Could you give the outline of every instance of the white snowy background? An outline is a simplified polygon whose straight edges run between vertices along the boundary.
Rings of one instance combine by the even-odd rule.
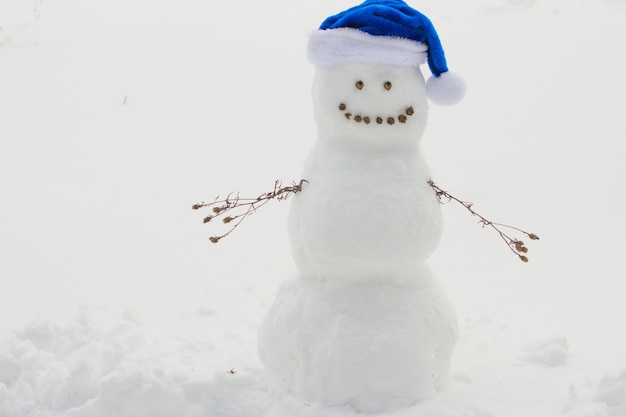
[[[309,92],[313,70],[305,59],[306,35],[326,17],[358,3],[346,0],[209,2],[197,0],[0,0],[0,417],[86,417],[352,417],[350,409],[309,404],[295,398],[274,398],[267,392],[256,350],[256,331],[280,283],[294,270],[286,235],[287,201],[263,208],[217,246],[207,240],[219,231],[200,222],[204,214],[191,210],[191,204],[233,191],[252,196],[271,190],[274,180],[298,181],[303,158],[316,137]],[[449,388],[435,399],[386,417],[626,417],[626,270],[624,250],[626,66],[626,0],[416,0],[409,3],[434,20],[453,70],[464,75],[470,89],[464,102],[452,108],[432,107],[423,146],[437,184],[474,204],[475,209],[495,221],[512,224],[539,234],[542,240],[529,244],[529,264],[517,261],[494,232],[483,228],[459,206],[445,205],[446,232],[430,264],[445,285],[458,310],[462,335],[453,360],[453,379]]]

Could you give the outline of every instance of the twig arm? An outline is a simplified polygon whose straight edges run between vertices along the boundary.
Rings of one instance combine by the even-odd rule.
[[[512,252],[523,262],[528,262],[528,257],[526,256],[528,250],[523,241],[510,236],[503,231],[502,228],[508,228],[519,232],[525,235],[532,240],[539,240],[539,238],[536,234],[527,232],[519,228],[499,223],[495,223],[489,220],[477,212],[473,208],[473,203],[459,199],[448,192],[442,189],[434,183],[432,179],[429,179],[428,183],[435,192],[438,200],[441,204],[444,204],[453,201],[461,205],[470,212],[471,215],[479,218],[479,222],[483,227],[487,226],[495,230],[507,245]]]
[[[214,201],[209,203],[202,202],[193,205],[192,209],[196,210],[206,208],[210,208],[210,214],[203,219],[203,223],[208,223],[219,217],[230,214],[222,218],[222,223],[230,225],[230,228],[225,234],[212,236],[208,239],[214,243],[218,243],[221,239],[229,235],[249,216],[253,214],[271,200],[275,200],[282,201],[287,199],[292,195],[302,191],[303,184],[309,182],[303,179],[298,183],[293,182],[290,186],[283,187],[279,180],[275,181],[273,190],[262,194],[255,198],[241,198],[238,193],[230,193],[223,199],[217,196]]]

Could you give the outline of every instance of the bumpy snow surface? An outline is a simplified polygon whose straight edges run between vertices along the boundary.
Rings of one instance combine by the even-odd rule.
[[[196,0],[58,1],[3,0],[0,7],[0,417],[355,417],[353,407],[306,401],[269,383],[257,352],[257,333],[282,283],[295,272],[286,227],[289,202],[266,206],[215,246],[207,238],[224,231],[218,224],[202,225],[203,214],[190,210],[191,204],[236,190],[249,197],[271,190],[274,180],[297,181],[316,136],[311,97],[313,70],[305,56],[307,34],[326,17],[356,4],[352,2],[208,2]],[[474,204],[474,208],[494,221],[510,223],[541,235],[539,242],[528,242],[530,263],[518,261],[492,230],[480,228],[464,209],[449,204],[442,207],[446,227],[439,245],[427,261],[456,308],[460,327],[448,387],[431,399],[406,408],[377,414],[387,417],[626,417],[626,346],[623,255],[624,157],[625,35],[626,3],[619,0],[448,0],[410,3],[434,20],[452,69],[466,78],[469,93],[461,104],[448,108],[432,106],[421,146],[436,183]]]

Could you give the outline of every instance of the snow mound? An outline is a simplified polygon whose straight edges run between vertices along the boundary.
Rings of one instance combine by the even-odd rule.
[[[606,374],[595,387],[591,389],[589,393],[580,394],[576,388],[572,387],[570,390],[571,401],[564,407],[563,414],[566,417],[626,417],[626,370],[622,370],[617,376],[610,374]]]
[[[555,367],[564,365],[567,363],[569,350],[569,344],[567,338],[562,336],[556,336],[554,337],[537,341],[527,344],[524,348],[524,353],[522,356],[522,360],[526,362],[548,367]]]
[[[186,411],[182,391],[175,375],[167,371],[157,356],[150,354],[149,339],[140,322],[130,314],[126,314],[122,319],[108,328],[93,323],[87,310],[82,310],[71,324],[61,325],[39,318],[30,323],[0,346],[0,414],[17,416],[32,415],[97,416],[115,415],[132,417],[149,415],[154,417],[180,415],[185,415]]]
[[[593,398],[597,403],[603,404],[606,408],[610,416],[615,417],[626,417],[626,370],[622,370],[618,376],[609,375],[605,375],[599,383]]]

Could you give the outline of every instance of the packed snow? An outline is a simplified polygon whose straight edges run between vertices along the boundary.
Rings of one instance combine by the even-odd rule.
[[[202,214],[191,210],[191,204],[240,190],[242,197],[268,191],[276,179],[299,181],[305,158],[317,138],[311,94],[314,71],[306,59],[307,34],[329,15],[355,5],[351,1],[257,2],[146,1],[4,0],[0,3],[0,279],[0,417],[86,417],[125,416],[188,417],[354,417],[351,406],[325,406],[273,388],[257,354],[257,333],[280,287],[295,271],[287,233],[288,201],[266,206],[215,246],[208,239],[219,225],[202,225]],[[463,102],[451,108],[432,107],[421,144],[436,184],[468,201],[486,217],[540,234],[541,241],[529,243],[529,263],[519,262],[495,233],[482,227],[463,209],[450,203],[442,207],[446,230],[428,263],[442,283],[459,315],[459,339],[452,359],[450,385],[436,396],[411,407],[378,414],[387,417],[626,417],[626,337],[622,246],[624,189],[623,112],[626,2],[618,0],[427,0],[408,2],[434,20],[451,67],[465,78],[469,89]]]

